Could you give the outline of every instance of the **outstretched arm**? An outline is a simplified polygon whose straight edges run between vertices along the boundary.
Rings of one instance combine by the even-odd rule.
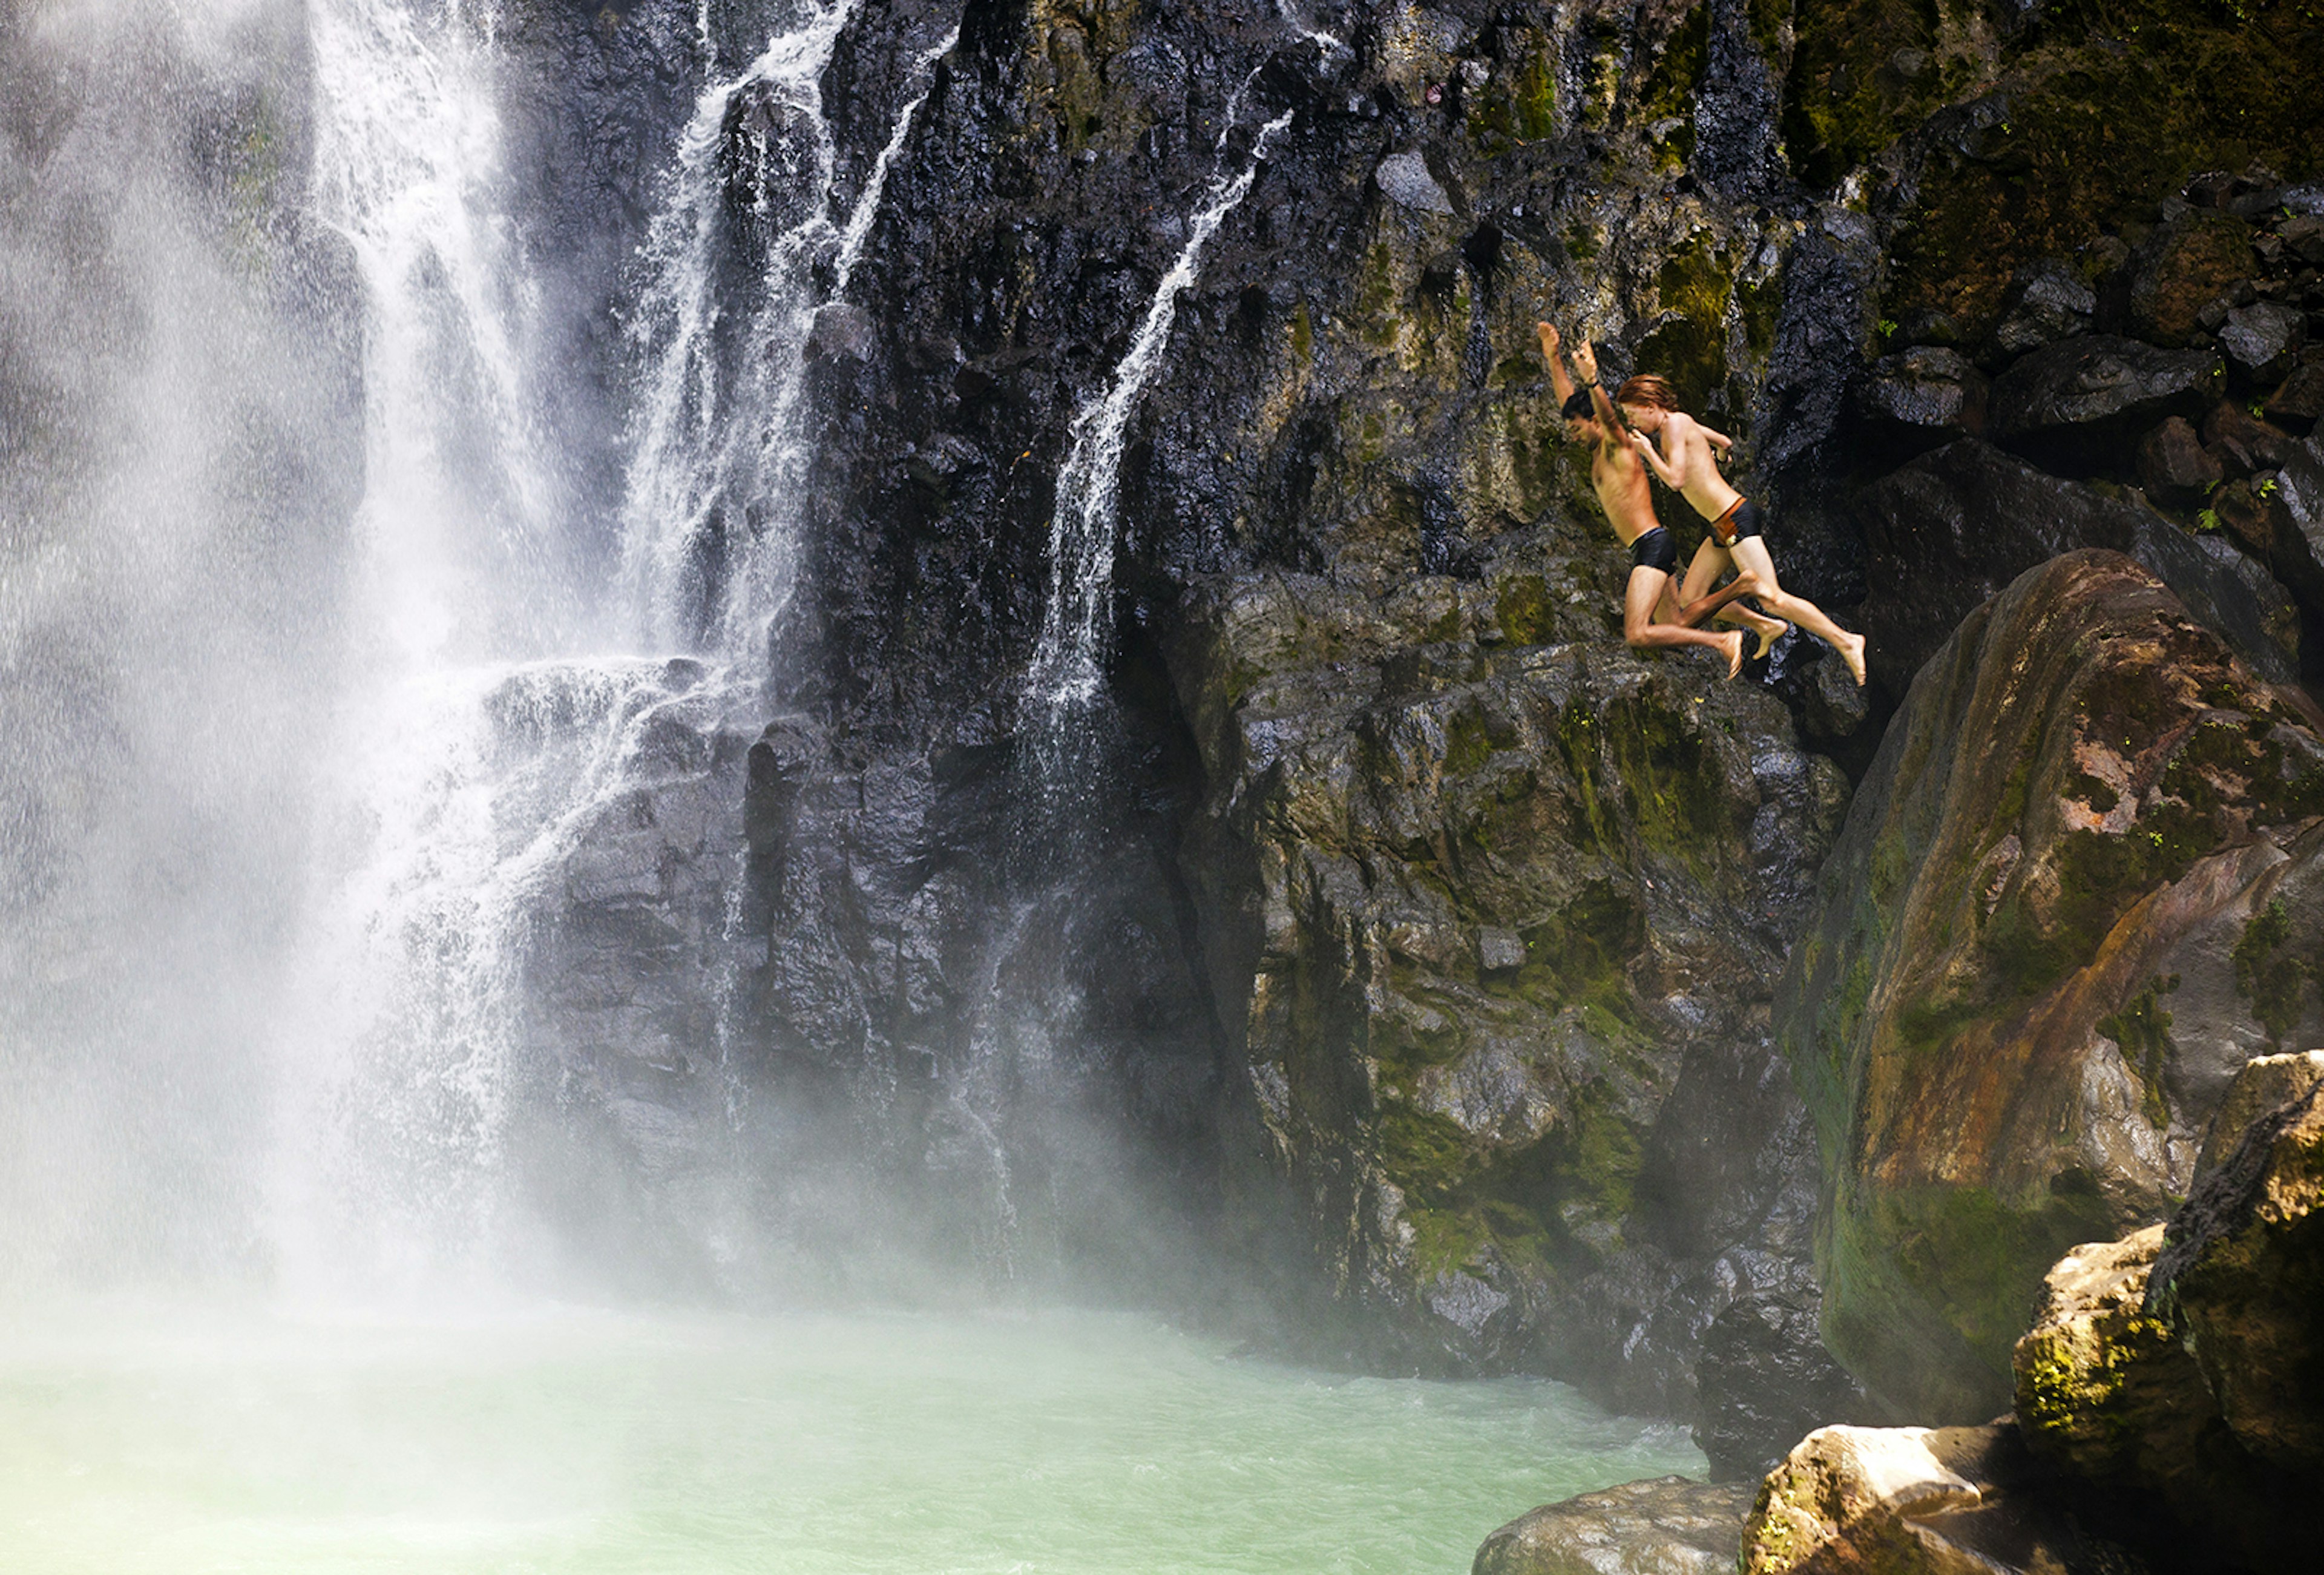
[[[1609,438],[1625,431],[1628,424],[1601,386],[1593,347],[1586,339],[1578,345],[1573,354],[1573,362],[1582,377],[1582,385],[1590,391],[1593,406],[1599,419]]]
[[[1567,372],[1560,350],[1560,334],[1554,325],[1546,321],[1538,321],[1536,325],[1544,359],[1547,365],[1560,409],[1575,391],[1574,383]]]
[[[1630,435],[1632,444],[1655,474],[1666,485],[1675,489],[1681,487],[1681,473],[1665,460],[1650,437],[1645,433],[1633,431]]]

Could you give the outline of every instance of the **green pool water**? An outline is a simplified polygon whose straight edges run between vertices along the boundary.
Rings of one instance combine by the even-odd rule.
[[[636,1575],[1169,1575],[1173,1572],[1463,1571],[1487,1533],[1531,1506],[1620,1480],[1703,1465],[1681,1429],[1606,1415],[1563,1386],[1538,1380],[1450,1383],[1351,1378],[1230,1356],[1221,1345],[1130,1316],[1061,1312],[989,1317],[633,1315],[561,1309],[448,1322],[111,1308],[0,1319],[0,1566],[15,1575],[200,1575],[204,1572],[632,1572]]]

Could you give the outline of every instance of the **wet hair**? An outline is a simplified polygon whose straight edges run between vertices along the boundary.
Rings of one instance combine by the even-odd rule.
[[[1661,377],[1652,374],[1639,374],[1628,378],[1615,392],[1615,403],[1639,406],[1675,412],[1679,407],[1675,395],[1668,383]]]
[[[1561,413],[1563,419],[1570,421],[1595,419],[1595,409],[1587,390],[1578,390],[1563,402]]]

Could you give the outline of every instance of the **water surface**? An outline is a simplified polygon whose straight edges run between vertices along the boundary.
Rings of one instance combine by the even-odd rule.
[[[0,1323],[0,1548],[20,1575],[633,1573],[637,1575],[1174,1575],[1177,1572],[1464,1571],[1484,1534],[1530,1506],[1625,1479],[1703,1466],[1681,1429],[1606,1415],[1563,1386],[1539,1380],[1443,1383],[1343,1377],[1230,1356],[1220,1344],[1119,1315],[749,1317],[551,1311],[447,1322],[114,1309]]]

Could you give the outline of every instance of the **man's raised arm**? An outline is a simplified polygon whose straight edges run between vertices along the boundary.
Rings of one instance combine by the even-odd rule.
[[[1628,424],[1601,385],[1593,347],[1585,338],[1573,352],[1574,365],[1582,375],[1582,386],[1590,391],[1594,410],[1609,439],[1613,439],[1628,429]]]
[[[1554,391],[1561,410],[1575,391],[1574,383],[1565,369],[1563,359],[1560,353],[1560,334],[1554,325],[1546,321],[1538,321],[1536,325],[1545,360],[1547,364]]]

